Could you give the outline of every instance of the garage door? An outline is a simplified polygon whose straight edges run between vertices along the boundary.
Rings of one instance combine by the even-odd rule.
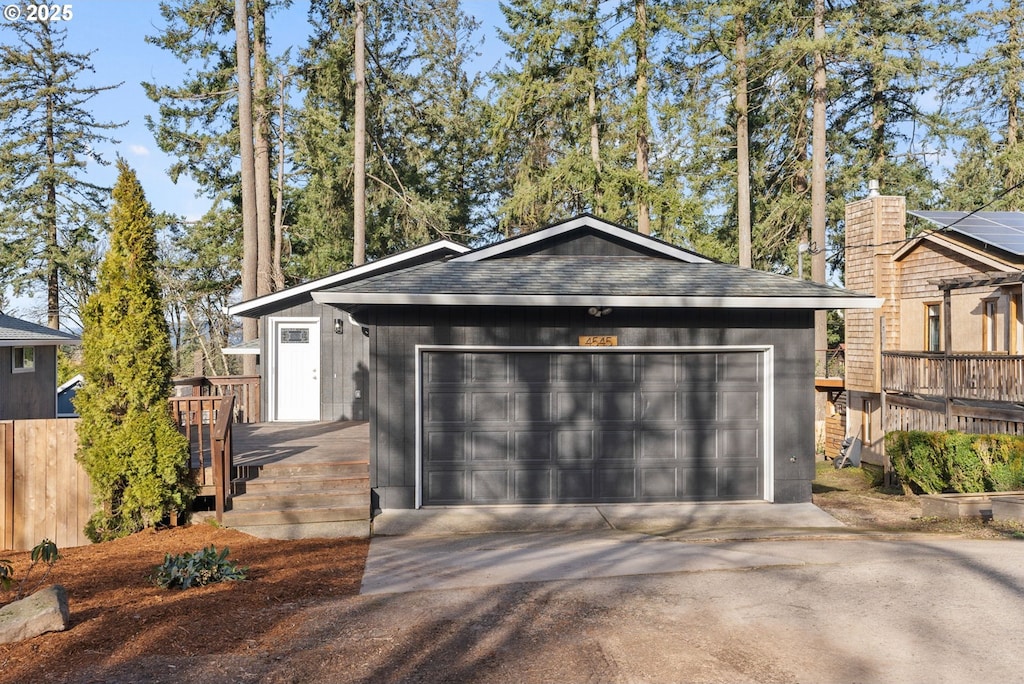
[[[422,357],[422,500],[424,505],[748,500],[764,498],[764,353],[757,351],[731,351],[652,353],[428,351]]]

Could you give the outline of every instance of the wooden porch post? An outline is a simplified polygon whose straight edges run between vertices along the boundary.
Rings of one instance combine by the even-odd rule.
[[[951,290],[947,287],[943,292],[943,310],[942,314],[943,324],[943,357],[944,379],[945,421],[945,429],[950,431],[952,423],[952,404],[950,395],[952,390],[951,365],[952,330],[951,325]]]

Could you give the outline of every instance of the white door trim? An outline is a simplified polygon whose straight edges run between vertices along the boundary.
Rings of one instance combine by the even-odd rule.
[[[277,407],[278,379],[278,363],[279,328],[283,325],[302,324],[315,326],[314,332],[316,340],[317,352],[316,365],[319,382],[322,382],[322,351],[320,347],[320,329],[321,319],[317,317],[267,317],[267,335],[268,339],[267,350],[268,359],[266,376],[270,380],[267,384],[267,419],[272,422],[279,421]],[[320,420],[320,389],[318,385],[317,415],[309,420]]]
[[[761,352],[764,360],[763,379],[764,405],[763,426],[763,500],[774,503],[774,345],[733,345],[586,347],[574,346],[504,346],[416,344],[415,352],[415,509],[423,508],[423,357],[425,352],[455,352],[459,351],[500,352],[650,353],[669,352],[708,352],[712,351],[733,352]]]

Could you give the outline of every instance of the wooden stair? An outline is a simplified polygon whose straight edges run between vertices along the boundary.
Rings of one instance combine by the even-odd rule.
[[[232,481],[231,507],[223,515],[222,525],[262,538],[293,539],[332,537],[368,537],[370,533],[370,501],[369,466],[367,461],[342,461],[338,462],[304,463],[284,462],[238,467],[238,478]]]

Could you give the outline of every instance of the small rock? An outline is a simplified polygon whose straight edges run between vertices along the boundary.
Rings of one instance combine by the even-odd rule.
[[[0,644],[17,642],[49,632],[66,630],[69,623],[69,614],[67,592],[61,585],[54,585],[31,595],[21,600],[0,607]]]

